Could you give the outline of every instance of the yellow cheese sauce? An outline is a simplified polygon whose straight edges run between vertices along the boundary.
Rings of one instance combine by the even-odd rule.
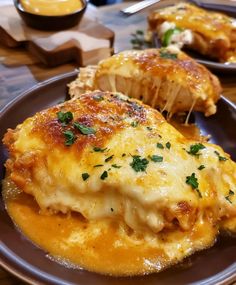
[[[189,231],[185,231],[163,232],[154,242],[146,239],[140,234],[136,234],[131,230],[123,230],[118,226],[118,222],[107,220],[90,222],[85,220],[79,213],[71,213],[70,215],[56,214],[47,215],[41,214],[38,206],[33,197],[20,191],[9,179],[5,179],[3,183],[3,197],[8,213],[16,225],[21,231],[25,235],[35,244],[47,252],[52,259],[64,265],[79,269],[84,269],[103,274],[107,274],[117,276],[124,276],[141,275],[159,271],[171,265],[176,263],[184,257],[192,253],[192,242],[198,243],[197,249],[202,249],[211,245],[214,243],[217,228],[211,227],[207,220],[202,221],[198,223]],[[165,248],[168,252],[172,246],[173,250],[170,254],[176,254],[176,259],[171,261],[165,252]],[[176,253],[176,245],[179,246]],[[208,230],[206,234],[206,227]]]
[[[206,237],[204,221],[189,232],[177,231],[161,234],[157,237],[147,240],[141,234],[137,234],[117,221],[110,220],[92,221],[87,221],[78,213],[73,212],[67,215],[61,214],[42,214],[39,207],[32,196],[22,192],[8,179],[5,179],[3,183],[3,196],[7,211],[14,222],[24,235],[26,235],[32,242],[40,247],[51,256],[63,264],[66,262],[73,267],[83,268],[95,272],[120,276],[145,274],[162,270],[171,263],[176,263],[191,252],[192,242],[197,240],[199,244],[198,249],[201,249],[202,245],[206,247],[212,244],[215,235],[214,230],[210,228]],[[178,124],[185,136],[200,138],[199,129],[194,125],[185,126]],[[171,262],[165,251],[172,247],[175,252],[176,244],[182,244],[176,253],[177,257],[176,260]]]
[[[153,262],[160,259],[164,261],[165,257],[162,251],[156,248],[138,244],[127,243],[119,233],[117,224],[111,221],[95,222],[89,222],[77,213],[72,213],[69,215],[58,214],[50,215],[42,215],[37,204],[31,196],[20,191],[10,182],[6,179],[3,184],[3,195],[6,207],[9,214],[14,222],[25,235],[34,243],[38,245],[52,256],[63,263],[66,259],[74,267],[75,265],[93,271],[106,274],[109,273],[115,275],[143,274],[153,270],[147,261],[148,260]],[[159,260],[158,264],[161,266]]]
[[[96,221],[88,221],[79,214],[74,212],[66,215],[60,213],[47,215],[40,213],[39,207],[32,196],[22,192],[8,179],[5,179],[3,183],[3,196],[7,211],[14,222],[24,235],[26,235],[29,239],[62,264],[66,262],[73,267],[83,268],[92,271],[104,274],[109,274],[117,276],[136,275],[145,274],[159,271],[170,265],[170,258],[166,255],[165,250],[174,244],[183,242],[182,250],[178,249],[179,255],[174,263],[183,258],[186,254],[185,250],[188,248],[188,253],[191,252],[191,242],[197,239],[201,245],[201,239],[210,240],[207,243],[211,244],[214,234],[209,230],[208,237],[204,238],[206,225],[202,223],[189,232],[183,232],[179,231],[168,234],[165,233],[156,238],[152,242],[145,240],[144,236],[137,234],[117,221],[108,220]],[[199,135],[197,127],[193,125],[190,127],[182,127],[184,134],[191,137]],[[184,244],[184,240],[188,240],[190,244]],[[167,241],[168,245],[164,245]]]
[[[79,10],[82,8],[82,4],[80,0],[21,0],[20,2],[24,10],[33,14],[35,14],[47,16],[54,16],[65,15],[70,14]]]

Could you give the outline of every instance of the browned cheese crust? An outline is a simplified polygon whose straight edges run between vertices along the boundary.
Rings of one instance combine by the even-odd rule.
[[[201,65],[181,51],[169,49],[150,49],[142,51],[125,51],[111,57],[102,61],[95,68],[94,66],[81,69],[77,79],[69,85],[71,97],[78,96],[84,92],[98,89],[104,91],[118,91],[131,97],[139,99],[149,105],[162,111],[167,111],[170,118],[174,113],[183,112],[190,112],[193,110],[203,112],[207,116],[214,114],[216,111],[216,103],[220,96],[222,90],[218,78]]]

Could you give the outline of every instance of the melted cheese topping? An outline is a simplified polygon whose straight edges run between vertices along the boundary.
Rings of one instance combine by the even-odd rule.
[[[111,57],[102,61],[96,66],[89,66],[85,68],[81,68],[77,79],[69,84],[69,92],[71,97],[77,97],[86,92],[99,89],[105,91],[121,92],[127,95],[141,100],[145,103],[162,111],[168,111],[168,119],[174,114],[178,112],[190,112],[193,110],[204,112],[206,116],[213,115],[216,111],[216,105],[214,104],[219,98],[222,89],[219,80],[205,68],[179,50],[170,47],[167,49],[153,49],[142,51],[126,51]],[[168,55],[173,56],[173,58],[168,58]]]
[[[171,25],[173,24],[179,28],[191,30],[194,34],[194,40],[191,47],[201,53],[211,57],[215,57],[222,61],[226,61],[227,59],[225,54],[232,46],[232,41],[235,37],[236,32],[235,25],[235,20],[221,13],[211,12],[205,10],[188,3],[179,3],[179,4],[154,11],[150,14],[148,19],[149,23],[149,30],[160,30],[161,25],[166,21]],[[236,54],[236,50],[234,48],[234,54]]]
[[[156,257],[155,264],[159,260],[161,267],[149,271],[156,271],[180,260],[185,256],[197,250],[210,246],[215,238],[215,233],[220,219],[236,217],[235,199],[236,187],[236,166],[220,147],[206,143],[196,156],[188,153],[192,145],[198,143],[184,137],[164,120],[158,112],[136,100],[132,100],[120,94],[105,92],[93,92],[36,114],[14,130],[9,130],[3,139],[9,150],[10,156],[6,164],[10,179],[24,192],[33,195],[40,208],[42,213],[67,213],[72,211],[80,213],[90,223],[115,223],[131,230],[136,234],[143,234],[153,239],[154,247],[164,252]],[[63,125],[56,115],[60,112],[73,112],[73,121]],[[74,128],[74,122],[95,129],[94,134],[83,134]],[[77,138],[72,145],[66,146],[64,132],[72,131]],[[141,262],[137,270],[132,269],[132,265],[122,273],[122,268],[118,274],[137,274],[146,270],[141,271]],[[193,175],[199,184],[195,187],[185,182]],[[183,251],[172,251],[174,244],[183,243]],[[199,228],[203,223],[211,235],[206,237]],[[167,241],[160,242],[166,232],[170,232],[170,245]],[[162,157],[162,161],[155,161],[154,156]],[[200,165],[206,166],[203,170],[198,169]],[[114,242],[118,240],[119,234],[115,235]],[[90,176],[83,180],[85,172]],[[188,239],[196,234],[198,238]],[[147,247],[149,251],[152,246],[148,243]],[[144,236],[140,244],[144,244]],[[104,270],[109,274],[109,268]]]
[[[100,62],[94,77],[93,89],[99,89],[105,91],[122,92],[129,96],[140,99],[144,102],[163,111],[169,112],[170,116],[177,112],[190,111],[191,109],[204,112],[208,116],[216,112],[216,107],[214,103],[218,100],[221,91],[221,87],[218,79],[205,68],[189,57],[184,53],[172,48],[158,50],[153,49],[142,51],[125,51],[111,57]],[[168,54],[172,54],[175,58],[168,58]]]
[[[189,29],[200,33],[214,40],[217,39],[221,39],[229,42],[229,37],[231,33],[233,26],[233,19],[229,17],[219,13],[214,12],[210,12],[190,4],[186,3],[178,3],[180,4],[154,11],[149,18],[150,21],[161,20],[175,23],[177,27]]]
[[[20,2],[25,11],[35,14],[47,16],[57,16],[70,14],[79,10],[82,8],[82,4],[80,0],[20,0]]]

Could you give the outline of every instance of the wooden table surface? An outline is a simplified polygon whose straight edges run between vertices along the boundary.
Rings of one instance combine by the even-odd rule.
[[[54,76],[75,70],[78,66],[73,62],[54,68],[47,68],[26,52],[23,48],[10,49],[0,45],[0,109],[9,102],[21,93],[36,84]],[[131,48],[130,41],[130,34],[138,29],[145,29],[146,25],[146,16],[147,10],[142,13],[127,18],[122,16],[119,12],[120,9],[131,4],[126,2],[120,4],[99,8],[94,15],[95,18],[109,27],[114,30],[116,36],[115,43],[115,52]],[[218,75],[222,83],[223,89],[223,95],[235,103],[236,103],[236,72],[227,74],[219,73]],[[17,284],[15,285],[25,284],[1,269],[0,270],[0,285]],[[2,5],[11,3],[13,1],[7,0],[0,0],[0,10]]]

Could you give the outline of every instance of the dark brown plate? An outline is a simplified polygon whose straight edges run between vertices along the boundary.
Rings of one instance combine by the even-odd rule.
[[[186,260],[183,264],[158,274],[152,274],[148,276],[125,278],[119,278],[101,275],[82,270],[68,268],[57,263],[49,259],[44,251],[35,246],[20,233],[13,224],[4,207],[2,199],[0,199],[0,264],[7,270],[24,280],[32,284],[50,284],[67,285],[71,284],[86,285],[148,285],[195,284],[193,285],[228,284],[236,280],[236,244],[235,239],[226,238],[222,238],[210,249],[194,255]],[[37,85],[33,88],[19,96],[2,110],[0,116],[0,139],[9,127],[13,128],[19,123],[36,112],[55,104],[65,99],[66,95],[66,84],[75,78],[77,72],[73,72],[49,80],[41,84]],[[236,160],[235,144],[236,140],[236,134],[235,130],[236,122],[236,107],[224,98],[221,98],[218,104],[218,110],[217,114],[207,119],[202,115],[198,113],[194,114],[195,120],[200,127],[203,133],[212,135],[212,141],[220,145]],[[3,164],[7,157],[7,153],[1,143],[0,150],[1,167],[0,171],[1,179],[4,177],[4,168]]]

